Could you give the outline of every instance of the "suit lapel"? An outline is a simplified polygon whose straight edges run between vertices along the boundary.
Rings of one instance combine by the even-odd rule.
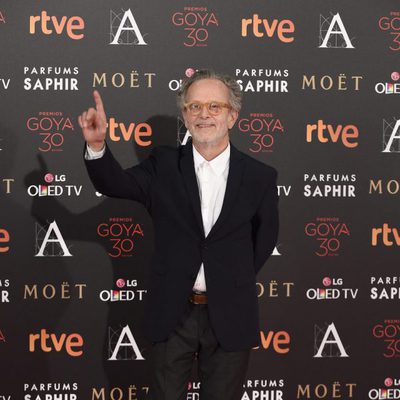
[[[235,199],[239,191],[244,167],[243,157],[240,151],[235,148],[230,141],[231,148],[230,153],[229,170],[225,194],[221,211],[217,220],[211,229],[207,237],[208,239],[215,234],[222,225],[224,221],[227,217],[235,201]],[[199,191],[194,166],[192,143],[191,139],[187,144],[181,147],[180,168],[196,219],[197,224],[200,230],[203,239],[205,235],[202,218]]]
[[[240,151],[235,148],[230,141],[231,149],[230,153],[229,170],[227,180],[226,189],[223,202],[222,208],[218,218],[213,226],[210,231],[207,237],[209,238],[215,234],[221,227],[228,216],[234,204],[241,185],[242,177],[245,163],[243,161],[243,157]]]
[[[202,219],[200,200],[199,193],[194,166],[193,154],[192,147],[192,141],[188,140],[186,145],[180,147],[181,154],[180,159],[180,167],[182,175],[184,181],[195,216],[197,224],[201,234],[201,237],[205,237],[204,229]]]

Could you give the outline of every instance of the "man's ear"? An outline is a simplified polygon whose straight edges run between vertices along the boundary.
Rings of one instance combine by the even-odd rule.
[[[231,129],[234,125],[237,119],[239,114],[238,111],[231,109],[230,112],[228,122],[228,128]]]
[[[183,109],[181,112],[181,116],[183,121],[186,128],[188,128],[186,122],[185,113]]]

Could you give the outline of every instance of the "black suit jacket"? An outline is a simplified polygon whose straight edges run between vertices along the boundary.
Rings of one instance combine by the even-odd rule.
[[[143,204],[152,217],[154,226],[155,250],[150,272],[150,281],[147,295],[145,328],[149,339],[154,342],[165,340],[182,318],[201,264],[203,261],[207,288],[209,315],[215,334],[224,350],[237,351],[251,348],[260,344],[258,305],[255,277],[274,249],[278,233],[278,199],[276,183],[277,173],[275,169],[246,155],[231,145],[230,162],[225,195],[221,212],[209,234],[205,237],[202,220],[199,192],[194,167],[192,144],[190,139],[186,145],[175,148],[167,146],[156,146],[147,159],[129,169],[122,169],[106,144],[106,151],[102,158],[85,162],[90,177],[97,191],[107,196],[134,200]]]

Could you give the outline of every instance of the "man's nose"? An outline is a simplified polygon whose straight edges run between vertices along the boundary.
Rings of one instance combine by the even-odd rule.
[[[204,104],[201,109],[200,116],[202,118],[208,118],[210,116],[208,108],[208,105]]]

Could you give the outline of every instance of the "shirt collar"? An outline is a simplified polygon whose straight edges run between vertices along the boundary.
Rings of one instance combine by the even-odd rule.
[[[230,155],[230,141],[224,151],[222,152],[216,157],[210,161],[207,161],[197,150],[193,144],[192,145],[195,170],[197,171],[198,167],[204,162],[207,162],[211,167],[214,172],[218,175],[222,174],[229,163]]]

